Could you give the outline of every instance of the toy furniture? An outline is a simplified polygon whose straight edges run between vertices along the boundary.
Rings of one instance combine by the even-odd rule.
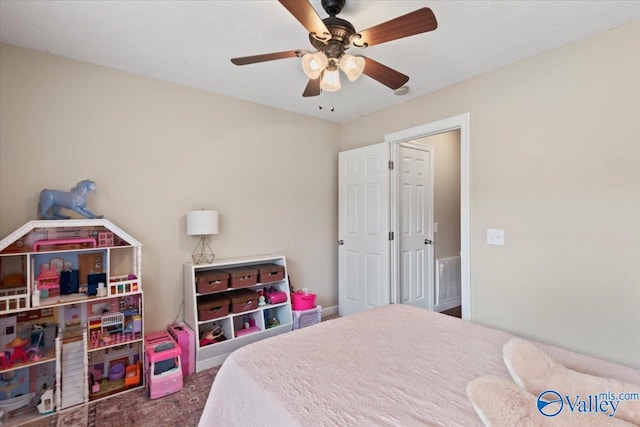
[[[38,334],[38,338],[36,343],[27,347],[25,351],[25,355],[28,360],[36,361],[40,359],[41,355],[40,349],[40,345],[43,340],[45,333],[45,329],[40,329]]]
[[[127,366],[125,372],[125,385],[127,388],[136,386],[140,384],[141,377],[140,376],[140,363],[135,363],[135,364]]]
[[[136,314],[132,316],[132,324],[133,322],[132,328],[132,332],[134,333],[138,333],[142,331],[142,316],[138,314]]]
[[[124,328],[124,314],[120,312],[116,313],[111,313],[101,316],[101,334],[110,333],[115,333],[122,332]]]
[[[100,247],[104,247],[113,246],[114,244],[114,240],[113,233],[109,232],[99,232],[98,235],[98,246]]]
[[[35,393],[29,393],[27,394],[8,399],[0,401],[0,410],[4,410],[5,412],[9,412],[20,408],[28,405],[35,395]]]
[[[88,321],[89,331],[89,336],[92,347],[97,347],[99,343],[102,333],[101,316],[91,316]]]
[[[41,265],[40,268],[40,274],[36,277],[37,283],[37,288],[41,291],[47,291],[47,297],[59,296],[60,292],[60,274],[56,267],[56,266],[49,267],[48,265]]]
[[[10,363],[12,364],[18,361],[26,362],[27,358],[25,352],[25,347],[30,341],[17,337],[6,345],[7,348],[13,349],[13,351],[10,359]]]
[[[93,373],[90,373],[90,381],[91,393],[98,393],[100,390],[101,389],[99,381],[96,379]]]
[[[108,377],[110,381],[116,381],[121,379],[124,378],[125,372],[125,367],[124,363],[115,363],[109,370]]]
[[[53,412],[55,407],[53,400],[53,389],[47,389],[41,396],[41,403],[37,405],[37,409],[40,414],[47,414]]]
[[[71,238],[69,239],[59,239],[43,240],[39,240],[35,242],[33,247],[34,251],[38,251],[40,246],[53,246],[57,245],[78,244],[76,245],[85,244],[89,244],[93,247],[96,247],[96,240],[93,238]]]
[[[150,399],[155,399],[180,391],[183,387],[183,375],[181,365],[181,349],[166,330],[147,334],[144,339],[144,344],[147,362],[146,367],[147,382]]]

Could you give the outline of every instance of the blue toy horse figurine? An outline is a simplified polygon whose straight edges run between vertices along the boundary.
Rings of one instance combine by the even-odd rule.
[[[59,214],[60,208],[65,208],[73,211],[87,218],[102,218],[102,215],[98,216],[86,208],[86,200],[87,196],[90,191],[96,191],[96,187],[95,182],[88,180],[79,181],[69,192],[45,189],[41,191],[39,201],[38,214],[41,219],[68,219],[71,217]]]

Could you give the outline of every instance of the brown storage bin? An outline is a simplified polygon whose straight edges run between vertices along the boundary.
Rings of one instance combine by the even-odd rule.
[[[235,288],[239,288],[251,286],[257,284],[258,270],[254,268],[243,267],[239,267],[235,268],[230,268],[223,270],[230,274],[230,287]]]
[[[246,289],[248,290],[244,290],[232,291],[227,294],[231,301],[231,313],[239,313],[251,310],[257,308],[259,293]]]
[[[229,281],[229,273],[222,270],[209,270],[207,271],[200,271],[196,273],[196,283],[197,293],[203,294],[221,291],[227,289]]]
[[[202,297],[198,299],[198,317],[199,321],[211,320],[229,315],[230,303],[230,298],[226,295],[211,295],[206,297]]]
[[[265,284],[280,281],[284,279],[284,266],[279,265],[275,264],[263,264],[261,265],[256,265],[255,267],[258,271],[258,282]]]

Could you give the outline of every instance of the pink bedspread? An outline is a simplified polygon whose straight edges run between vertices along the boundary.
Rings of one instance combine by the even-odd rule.
[[[513,335],[458,319],[406,305],[389,305],[333,320],[255,343],[237,350],[226,360],[216,377],[200,421],[200,426],[410,426],[418,425],[467,426],[482,425],[465,394],[466,385],[475,378],[489,374],[511,378],[503,363],[502,347]],[[640,384],[640,371],[549,346],[540,344],[540,348],[566,366],[579,371]]]

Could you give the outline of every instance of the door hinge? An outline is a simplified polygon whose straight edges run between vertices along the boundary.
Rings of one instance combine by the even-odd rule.
[[[389,170],[393,170],[394,168],[394,162],[391,160],[388,161],[388,166]]]
[[[392,241],[394,240],[394,233],[395,232],[391,231],[389,233],[389,240]]]

